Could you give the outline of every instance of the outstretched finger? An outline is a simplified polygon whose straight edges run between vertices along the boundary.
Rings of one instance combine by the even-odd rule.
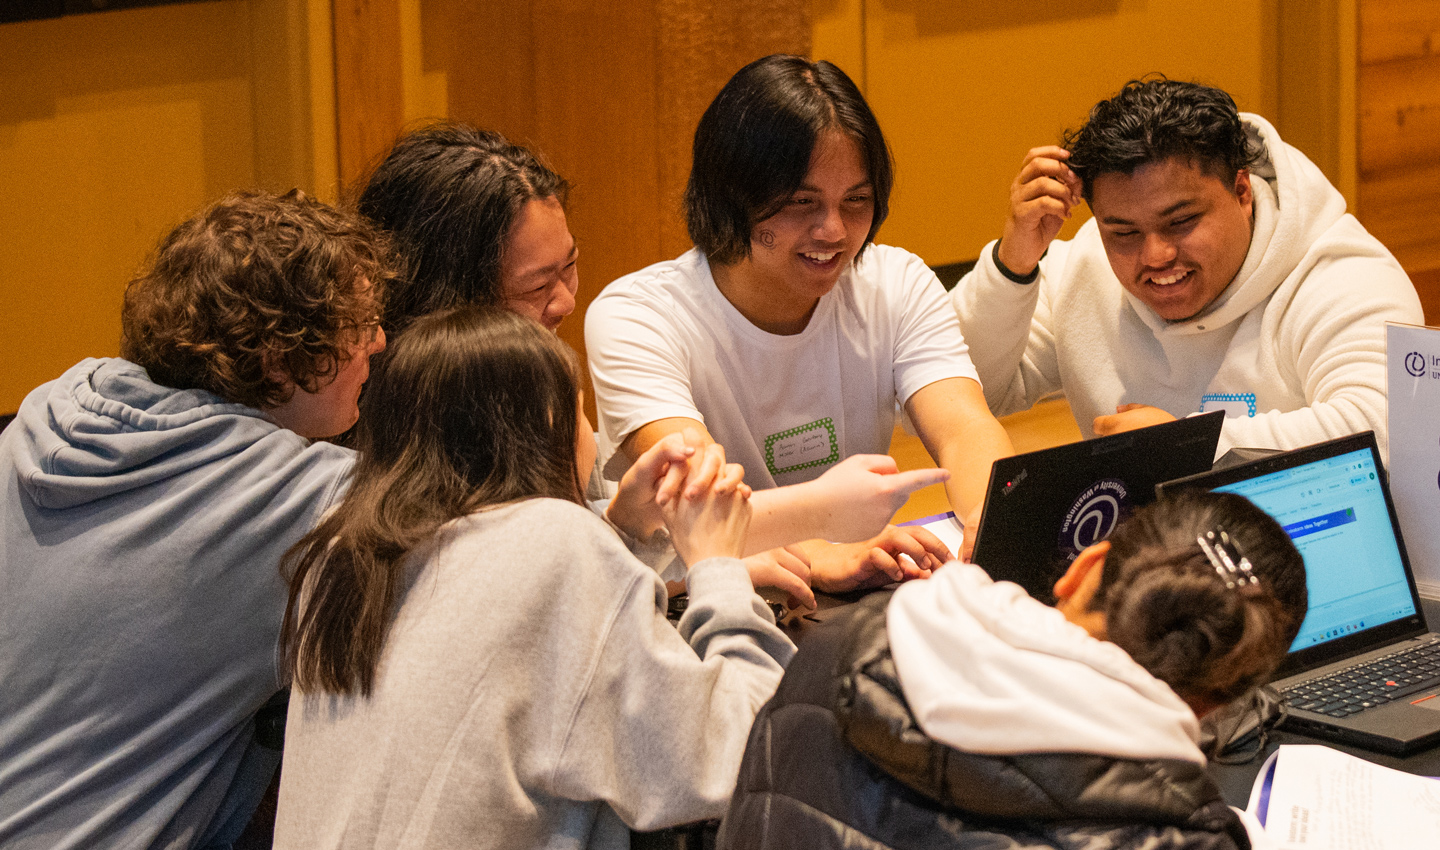
[[[897,493],[907,495],[924,487],[949,481],[951,475],[948,470],[941,468],[931,468],[892,473],[888,480]]]
[[[852,456],[841,463],[849,463],[876,474],[891,475],[898,472],[898,467],[894,459],[888,455],[878,454],[858,454]]]

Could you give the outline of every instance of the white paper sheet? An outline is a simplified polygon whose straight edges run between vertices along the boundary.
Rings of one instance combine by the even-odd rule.
[[[1247,810],[1265,821],[1265,832],[1279,850],[1413,850],[1440,846],[1440,781],[1389,769],[1325,746],[1313,745],[1283,745],[1270,757],[1276,767],[1263,817],[1261,811],[1262,783],[1270,764],[1262,769]]]

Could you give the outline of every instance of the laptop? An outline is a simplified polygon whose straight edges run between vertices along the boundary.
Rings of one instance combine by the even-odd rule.
[[[1283,729],[1383,752],[1402,755],[1440,742],[1440,636],[1428,630],[1373,432],[1366,432],[1225,469],[1160,485],[1161,494],[1189,486],[1244,495],[1276,519],[1289,534],[1306,563],[1309,608],[1298,635],[1271,682],[1287,703],[1288,713]]]
[[[1053,585],[1081,550],[1106,538],[1118,521],[1135,508],[1153,501],[1157,483],[1210,470],[1225,417],[1222,410],[1135,430],[1005,458],[995,461],[971,559],[995,579],[1018,583],[1037,600],[1053,602]]]

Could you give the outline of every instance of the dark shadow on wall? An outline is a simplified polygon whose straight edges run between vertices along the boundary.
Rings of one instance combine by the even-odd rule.
[[[891,11],[914,15],[917,34],[923,37],[945,35],[962,32],[991,30],[1115,15],[1120,11],[1121,0],[978,0],[870,0]]]

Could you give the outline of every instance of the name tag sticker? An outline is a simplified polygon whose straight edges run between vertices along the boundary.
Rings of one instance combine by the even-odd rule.
[[[1202,395],[1199,413],[1205,413],[1223,409],[1227,418],[1251,418],[1255,416],[1257,411],[1257,398],[1255,393],[1209,393]]]
[[[838,442],[832,419],[827,418],[768,436],[765,441],[765,459],[768,469],[773,476],[804,469],[831,464],[839,460]]]

